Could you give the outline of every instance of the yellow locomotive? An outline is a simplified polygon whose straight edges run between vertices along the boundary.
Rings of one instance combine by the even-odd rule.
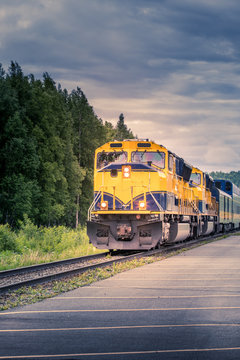
[[[151,141],[134,139],[135,140],[113,141],[105,144],[97,149],[95,155],[94,184],[94,200],[89,209],[87,228],[88,235],[92,244],[98,248],[105,249],[143,250],[158,247],[163,244],[168,244],[204,234],[209,234],[216,229],[218,222],[218,205],[211,192],[213,181],[209,176],[200,170],[187,164],[184,160],[164,147]]]

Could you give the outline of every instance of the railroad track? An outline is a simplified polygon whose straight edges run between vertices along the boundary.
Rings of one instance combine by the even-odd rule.
[[[0,294],[10,290],[16,289],[25,286],[29,286],[66,277],[76,275],[84,272],[90,269],[94,269],[98,267],[104,267],[117,262],[130,260],[141,253],[140,252],[129,255],[120,255],[118,250],[112,253],[112,255],[108,252],[76,258],[58,261],[13,269],[4,271],[0,271]]]
[[[122,255],[119,251],[116,251],[111,254],[108,252],[76,258],[58,261],[13,269],[12,270],[0,271],[0,294],[4,293],[10,290],[16,289],[25,286],[29,286],[54,280],[65,278],[79,274],[91,269],[99,268],[109,266],[115,263],[125,262],[137,258],[164,254],[188,247],[203,241],[222,236],[220,234],[210,237],[203,238],[199,238],[195,240],[187,241],[158,249],[153,250]]]

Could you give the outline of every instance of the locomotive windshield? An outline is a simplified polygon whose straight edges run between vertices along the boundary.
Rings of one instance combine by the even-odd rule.
[[[201,183],[201,174],[199,173],[192,173],[190,179],[190,181],[194,182],[196,184],[200,185]]]
[[[126,163],[127,161],[127,152],[122,152],[124,151],[118,152],[107,152],[103,151],[103,152],[97,154],[97,168],[100,169],[112,163]]]
[[[141,151],[137,151],[132,153],[132,162],[137,163],[145,163],[151,165],[149,166],[154,165],[160,168],[164,169],[165,167],[165,153],[163,152],[153,152]]]

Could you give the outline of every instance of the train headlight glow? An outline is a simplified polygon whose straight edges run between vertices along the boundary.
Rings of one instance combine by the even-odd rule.
[[[140,201],[139,204],[139,209],[141,210],[145,210],[146,208],[146,203],[144,201]]]
[[[123,166],[122,169],[122,174],[124,178],[130,178],[131,174],[131,167],[129,166]]]
[[[101,204],[101,210],[108,210],[108,202],[106,201],[102,201]]]

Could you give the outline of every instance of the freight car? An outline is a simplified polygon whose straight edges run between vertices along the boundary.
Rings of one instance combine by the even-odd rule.
[[[145,250],[216,232],[223,231],[239,227],[240,223],[240,190],[233,184],[222,180],[214,181],[210,176],[199,169],[190,165],[181,158],[161,145],[156,144],[152,141],[135,139],[133,140],[113,141],[107,143],[96,150],[95,157],[94,182],[94,199],[89,209],[87,226],[87,230],[90,241],[95,247],[102,249]]]

